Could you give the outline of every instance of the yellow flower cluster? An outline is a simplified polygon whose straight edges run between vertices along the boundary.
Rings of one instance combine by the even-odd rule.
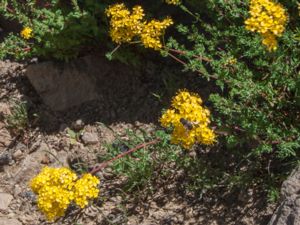
[[[30,29],[32,28],[26,27],[20,32],[21,36],[22,37],[27,40],[28,38],[29,40],[32,36],[32,31],[34,30]]]
[[[38,206],[40,210],[44,213],[49,221],[52,221],[57,218],[63,216],[70,203],[73,201],[82,208],[86,206],[88,203],[87,199],[97,198],[99,191],[96,186],[99,184],[99,180],[95,177],[90,174],[85,174],[82,178],[78,179],[77,175],[68,168],[53,168],[45,167],[36,177],[32,179],[30,185],[34,193],[38,194]]]
[[[233,57],[231,57],[227,60],[227,64],[232,65],[236,64],[237,63],[237,59]]]
[[[160,122],[163,127],[168,127],[172,126],[173,130],[171,142],[175,144],[181,144],[185,148],[189,149],[196,143],[210,145],[214,143],[216,139],[216,135],[208,126],[210,122],[209,116],[210,114],[209,110],[202,107],[202,100],[197,94],[182,90],[173,98],[172,103],[172,107],[165,112],[160,119]]]
[[[162,21],[152,20],[148,22],[144,20],[144,16],[145,16],[143,8],[140,6],[136,6],[132,8],[132,12],[129,11],[123,3],[110,6],[106,11],[106,15],[111,18],[110,21],[110,35],[113,41],[119,44],[123,43],[127,43],[131,41],[136,37],[140,39],[143,45],[147,48],[152,48],[158,50],[162,48],[160,38],[163,34],[166,28],[174,22],[169,18],[167,18]]]
[[[97,198],[97,197],[99,193],[99,189],[97,189],[97,185],[99,184],[99,180],[94,176],[90,174],[84,174],[83,177],[76,182],[74,188],[75,192],[74,193],[74,200],[76,204],[83,208],[88,204],[88,199]]]
[[[178,5],[182,2],[179,0],[165,0],[166,3],[172,5]]]
[[[158,50],[162,48],[162,44],[161,43],[160,38],[163,34],[166,28],[172,24],[174,24],[173,23],[172,19],[168,18],[167,18],[162,21],[152,20],[144,25],[142,32],[140,36],[143,44],[146,48],[152,48],[156,50]]]
[[[250,10],[249,10],[251,17],[245,21],[246,29],[254,32],[258,32],[263,37],[262,43],[266,46],[269,51],[273,51],[277,49],[277,42],[276,37],[280,37],[284,31],[286,23],[287,23],[288,17],[285,10],[281,4],[274,2],[270,0],[251,0],[250,3]]]

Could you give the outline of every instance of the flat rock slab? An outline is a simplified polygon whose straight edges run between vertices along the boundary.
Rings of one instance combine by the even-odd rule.
[[[22,223],[16,219],[13,219],[5,217],[0,217],[0,225],[22,225]]]
[[[281,190],[281,203],[273,215],[268,225],[299,225],[300,223],[300,167],[297,167],[291,174],[287,179],[283,182]]]
[[[109,62],[104,58],[92,56],[86,56],[67,63],[59,62],[45,62],[29,65],[26,71],[26,75],[36,90],[43,100],[45,104],[55,111],[62,111],[73,106],[79,105],[85,102],[97,99],[98,98],[97,87],[97,77],[102,76],[108,72]]]
[[[1,193],[0,191],[0,210],[7,210],[9,205],[13,198],[13,196],[8,193]]]

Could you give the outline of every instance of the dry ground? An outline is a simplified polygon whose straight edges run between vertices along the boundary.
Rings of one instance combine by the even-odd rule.
[[[91,164],[97,161],[97,156],[106,154],[105,143],[112,143],[117,135],[126,139],[125,129],[139,130],[143,129],[150,133],[157,127],[156,121],[164,104],[150,94],[164,87],[162,82],[155,81],[156,77],[144,76],[139,76],[132,80],[125,77],[116,85],[111,81],[106,82],[111,94],[120,90],[128,90],[133,86],[140,86],[134,97],[125,95],[121,98],[116,98],[112,95],[110,99],[105,102],[91,102],[64,112],[57,113],[52,111],[44,105],[24,75],[25,65],[8,62],[0,62],[0,209],[0,225],[29,225],[48,224],[36,207],[36,198],[28,186],[28,182],[44,165],[52,166],[67,165],[71,162],[80,159]],[[134,193],[126,193],[121,189],[122,177],[116,177],[109,168],[98,174],[101,179],[100,196],[91,206],[81,211],[77,209],[70,210],[66,217],[54,224],[94,225],[99,224],[123,224],[138,225],[173,224],[252,225],[266,225],[274,209],[274,205],[267,205],[263,199],[260,192],[254,189],[250,190],[246,193],[234,193],[218,192],[199,199],[190,193],[184,191],[180,188],[184,178],[181,172],[174,170],[174,177],[167,182],[158,181],[152,192],[143,191]],[[29,122],[24,130],[17,132],[8,128],[7,119],[12,112],[13,105],[20,101],[26,101],[29,107],[28,112]],[[81,129],[96,136],[96,141],[91,144],[86,143],[80,139],[73,139],[67,129]],[[145,69],[154,74],[150,67]]]

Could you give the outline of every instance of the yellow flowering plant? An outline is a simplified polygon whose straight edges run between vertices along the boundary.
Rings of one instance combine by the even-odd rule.
[[[33,30],[29,27],[24,27],[20,33],[21,37],[22,37],[27,40],[28,39],[32,38],[33,34],[32,35]]]
[[[162,47],[161,38],[165,32],[166,28],[173,24],[172,18],[167,18],[161,21],[153,19],[154,20],[146,21],[144,18],[145,14],[143,8],[140,6],[133,6],[131,13],[126,7],[123,3],[109,6],[106,11],[106,16],[110,18],[110,29],[109,33],[113,41],[118,44],[125,43],[130,43],[135,38],[141,42],[145,48],[151,48],[155,50],[160,50]]]
[[[31,180],[30,185],[34,193],[38,195],[37,203],[38,207],[45,215],[48,220],[52,221],[64,215],[69,205],[74,201],[81,209],[88,205],[88,200],[97,198],[99,193],[98,185],[100,182],[98,178],[90,174],[85,174],[79,179],[76,174],[67,168],[55,168],[45,167],[38,175]]]
[[[213,130],[207,126],[211,123],[209,118],[210,114],[209,110],[202,106],[202,99],[196,94],[190,92],[186,90],[180,90],[177,95],[173,98],[171,108],[165,111],[160,119],[161,125],[166,128],[171,126],[173,129],[171,140],[172,143],[181,145],[185,148],[190,149],[193,145],[197,143],[201,144],[210,145],[216,142],[216,136]]]
[[[181,1],[179,0],[165,0],[166,3],[172,5],[177,5],[181,4]]]
[[[268,51],[273,51],[277,49],[278,44],[276,38],[281,36],[284,32],[288,17],[286,12],[282,5],[271,0],[250,0],[250,7],[249,11],[250,17],[245,21],[246,29],[261,34],[262,38],[262,43],[267,47]]]

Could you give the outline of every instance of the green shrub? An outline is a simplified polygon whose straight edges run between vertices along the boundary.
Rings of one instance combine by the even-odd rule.
[[[217,93],[211,93],[209,100],[212,104],[213,122],[219,135],[219,141],[223,145],[223,151],[231,155],[235,164],[234,169],[224,172],[222,167],[215,171],[220,177],[206,180],[205,176],[215,173],[206,172],[205,167],[212,170],[204,159],[200,161],[189,161],[187,168],[193,169],[190,177],[196,181],[192,189],[199,187],[212,187],[226,174],[226,185],[257,181],[257,177],[263,182],[273,187],[272,180],[279,183],[282,179],[282,172],[296,165],[299,158],[300,138],[300,66],[299,30],[300,20],[297,1],[275,1],[282,4],[289,16],[288,21],[282,36],[276,34],[276,47],[266,48],[262,43],[262,34],[255,33],[246,29],[245,22],[249,17],[249,1],[231,0],[209,0],[205,1],[187,0],[184,5],[168,5],[155,15],[162,2],[151,5],[141,3],[145,9],[145,20],[151,18],[165,18],[169,13],[160,15],[166,11],[174,12],[173,20],[177,28],[166,44],[163,37],[165,30],[159,32],[158,38],[162,55],[171,57],[184,65],[184,69],[197,72],[209,80],[213,80],[219,89]],[[13,57],[19,59],[35,56],[60,59],[70,59],[101,45],[108,35],[103,32],[109,30],[106,26],[104,11],[108,2],[92,0],[73,0],[68,4],[62,4],[63,1],[52,0],[48,6],[37,6],[33,0],[19,2],[15,0],[2,0],[0,6],[0,12],[8,19],[17,19],[23,27],[33,30],[26,35],[9,34],[1,45],[0,58]],[[132,155],[142,160],[127,157],[114,164],[115,170],[128,177],[128,189],[134,189],[147,183],[152,176],[157,165],[148,152],[140,151]],[[118,148],[110,147],[110,157],[118,153]],[[115,51],[120,50],[118,45],[111,53],[106,55],[111,58]],[[276,199],[274,188],[270,193],[270,199]],[[128,42],[129,46],[137,42],[134,37]],[[160,152],[159,157],[169,157],[168,153]],[[196,174],[194,168],[199,168],[203,173]],[[128,0],[128,8],[132,8],[133,2]],[[126,62],[121,53],[118,58]],[[267,175],[271,180],[261,179]],[[155,28],[150,31],[155,34]],[[158,22],[155,27],[160,27]],[[175,147],[168,144],[169,148]],[[133,140],[132,145],[137,142]]]
[[[67,60],[78,56],[79,55],[90,51],[96,47],[99,47],[105,36],[103,34],[104,29],[101,25],[105,4],[99,1],[89,0],[73,0],[68,4],[58,0],[53,0],[47,3],[42,3],[38,4],[35,0],[18,1],[14,0],[3,0],[0,5],[0,13],[7,19],[18,21],[24,28],[28,28],[32,30],[31,35],[26,37],[18,34],[9,34],[1,44],[0,59],[9,57],[21,59],[37,56],[47,58],[53,58],[63,60]]]
[[[101,161],[110,159],[123,152],[125,152],[132,148],[136,147],[138,144],[145,143],[152,139],[158,138],[162,139],[159,143],[149,147],[140,149],[132,154],[117,160],[113,163],[112,168],[115,174],[127,177],[126,178],[126,183],[124,189],[126,191],[147,190],[151,190],[152,185],[160,180],[165,179],[171,174],[170,164],[179,160],[179,155],[180,149],[178,146],[169,144],[170,135],[161,130],[158,130],[155,135],[148,134],[141,129],[142,133],[138,133],[132,130],[127,130],[127,136],[130,138],[126,141],[119,138],[113,143],[107,146],[108,153],[104,158],[100,159]]]
[[[201,8],[195,5],[196,1],[188,1],[196,12],[191,23],[178,24],[177,29],[180,35],[170,39],[167,45],[169,53],[181,60],[187,70],[196,71],[208,79],[214,79],[219,89],[219,93],[211,93],[209,100],[213,103],[213,110],[215,111],[214,120],[221,137],[225,136],[227,149],[237,156],[241,160],[250,161],[257,166],[257,169],[266,168],[268,163],[277,163],[270,168],[278,168],[284,162],[292,163],[298,161],[300,142],[300,119],[299,112],[300,106],[299,102],[300,80],[299,67],[300,57],[299,41],[295,38],[299,35],[297,30],[300,24],[297,7],[297,1],[280,1],[290,16],[289,22],[282,37],[278,38],[279,43],[276,51],[270,52],[262,45],[260,36],[245,29],[245,21],[249,16],[249,1],[240,1],[236,0],[226,1],[211,0],[201,3]]]

